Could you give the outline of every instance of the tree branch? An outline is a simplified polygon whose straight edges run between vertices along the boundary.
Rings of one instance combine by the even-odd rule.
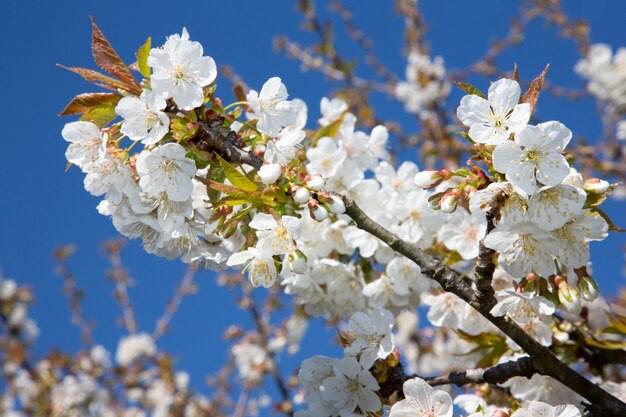
[[[226,134],[221,131],[222,120],[216,118],[215,121],[207,121],[209,122],[198,121],[199,127],[196,139],[196,144],[199,149],[207,151],[213,151],[217,153],[225,159],[230,162],[246,164],[258,169],[262,166],[263,160],[252,152],[248,152],[241,149],[241,142],[236,133],[232,131]]]
[[[495,264],[493,261],[495,251],[485,246],[483,237],[479,244],[479,253],[474,268],[475,283],[477,291],[475,298],[478,302],[487,303],[494,299],[494,291],[492,285],[493,274],[495,270]],[[494,221],[498,215],[501,207],[500,200],[505,197],[500,191],[493,199],[486,214],[487,228],[485,236],[489,234],[495,227]]]
[[[596,417],[611,417],[619,415],[626,415],[626,404],[594,384],[562,362],[548,349],[537,342],[515,323],[506,317],[494,317],[489,313],[495,303],[495,299],[485,303],[478,301],[475,296],[473,289],[467,284],[452,270],[440,261],[426,254],[418,247],[404,241],[375,222],[360,209],[352,199],[343,196],[346,214],[354,220],[357,227],[380,239],[396,251],[414,262],[420,267],[423,274],[436,281],[448,292],[454,293],[469,304],[514,341],[525,351],[529,354],[538,373],[552,377],[579,394],[590,402],[589,408]]]

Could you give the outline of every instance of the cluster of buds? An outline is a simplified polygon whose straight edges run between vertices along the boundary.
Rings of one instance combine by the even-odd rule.
[[[330,214],[339,215],[345,213],[345,206],[341,197],[323,190],[325,183],[324,179],[319,175],[307,175],[304,180],[304,186],[292,186],[292,195],[294,202],[300,205],[306,204],[309,210],[310,216],[317,221],[323,221],[328,218]]]

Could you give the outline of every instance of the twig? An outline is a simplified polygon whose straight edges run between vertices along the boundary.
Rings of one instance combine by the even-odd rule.
[[[59,263],[55,271],[63,280],[63,292],[69,302],[69,307],[72,315],[71,322],[79,329],[83,343],[88,347],[92,346],[94,342],[92,335],[93,324],[87,321],[84,316],[81,301],[84,295],[83,291],[77,288],[77,282],[68,265],[68,259],[75,251],[74,245],[67,245],[56,249],[54,253],[54,258]]]
[[[115,297],[122,310],[124,324],[129,334],[133,334],[137,333],[137,326],[132,305],[128,293],[128,288],[129,276],[127,270],[123,267],[121,259],[121,249],[124,243],[123,239],[106,241],[103,246],[109,255],[109,259],[112,269],[108,274],[109,278],[115,283]]]
[[[357,227],[380,239],[397,252],[403,255],[414,262],[420,267],[423,274],[436,281],[448,292],[454,293],[469,304],[525,350],[533,360],[538,373],[552,377],[587,399],[590,403],[589,408],[596,417],[610,417],[618,415],[626,415],[626,404],[582,376],[560,360],[548,349],[540,344],[515,323],[505,317],[494,317],[489,312],[496,303],[493,299],[488,302],[478,302],[475,298],[473,289],[467,284],[452,270],[440,261],[426,254],[418,247],[404,241],[375,222],[360,209],[352,199],[343,196],[346,214],[354,220]]]
[[[154,332],[153,330],[152,338],[156,341],[167,331],[169,324],[177,311],[185,296],[191,294],[194,290],[194,286],[193,281],[198,268],[197,264],[193,263],[188,266],[188,267],[179,285],[176,289],[173,298],[168,303],[165,312],[158,320]]]

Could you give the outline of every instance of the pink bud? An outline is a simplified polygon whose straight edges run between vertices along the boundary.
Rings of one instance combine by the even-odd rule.
[[[281,174],[282,168],[280,164],[265,164],[259,169],[258,174],[261,180],[264,184],[269,185],[275,183]]]
[[[317,191],[323,188],[325,184],[324,180],[321,176],[316,174],[311,176],[307,178],[305,182],[307,186],[311,189],[315,191]]]
[[[596,178],[587,179],[584,183],[583,188],[587,192],[595,194],[602,194],[608,191],[610,185],[607,181]]]
[[[292,193],[294,201],[298,204],[303,204],[307,203],[310,198],[310,193],[308,189],[304,187],[294,187],[294,189],[292,189]]]

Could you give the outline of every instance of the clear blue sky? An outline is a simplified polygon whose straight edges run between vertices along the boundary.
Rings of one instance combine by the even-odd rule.
[[[314,36],[297,31],[300,20],[293,1],[161,1],[62,1],[6,0],[0,18],[1,77],[3,88],[3,149],[0,153],[0,192],[3,202],[0,223],[0,265],[5,275],[33,287],[37,301],[31,312],[42,330],[36,349],[46,351],[53,347],[74,350],[79,346],[79,335],[71,325],[59,278],[53,275],[52,251],[58,244],[75,243],[80,251],[71,263],[81,286],[86,290],[85,315],[96,320],[95,337],[112,351],[121,332],[111,319],[119,314],[110,294],[112,287],[104,278],[105,261],[99,250],[99,241],[118,236],[109,220],[95,211],[98,200],[83,190],[82,175],[76,168],[65,172],[65,143],[60,135],[63,124],[71,120],[55,116],[75,94],[92,91],[91,86],[74,74],[58,69],[54,64],[94,68],[90,51],[90,15],[94,16],[102,30],[126,62],[132,62],[136,49],[151,35],[154,45],[161,45],[166,36],[187,27],[193,39],[201,42],[218,64],[231,64],[249,85],[260,87],[270,76],[281,76],[292,97],[300,97],[309,104],[310,121],[317,120],[319,99],[333,90],[318,73],[300,73],[298,63],[273,53],[272,40],[276,34],[287,34],[298,41],[310,43]],[[225,355],[221,334],[228,325],[248,318],[236,309],[228,290],[215,286],[213,273],[203,272],[198,275],[199,294],[186,300],[173,323],[173,331],[161,339],[160,346],[178,356],[181,368],[190,372],[195,385],[199,385],[206,374],[219,368]],[[422,0],[433,53],[443,55],[449,68],[462,68],[485,52],[488,40],[505,34],[511,17],[519,7],[519,2],[496,0],[474,2]],[[125,261],[138,285],[131,290],[141,328],[150,332],[184,270],[180,263],[166,261],[144,253],[135,242],[126,248]],[[524,45],[504,54],[499,61],[502,67],[511,68],[516,61],[525,77],[535,76],[548,62],[552,64],[548,79],[562,86],[578,87],[582,84],[571,69],[578,58],[573,42],[560,40],[553,29],[534,23]],[[380,58],[402,78],[406,64],[402,54],[402,20],[394,14],[391,2],[347,0],[358,25],[372,36]],[[571,13],[591,20],[593,42],[606,42],[615,47],[626,46],[626,31],[622,30],[626,12],[626,1],[568,2]],[[560,119],[577,134],[594,137],[601,128],[590,99],[573,104],[543,96],[537,113],[541,120]],[[594,245],[593,256],[596,274],[603,289],[612,290],[625,282],[620,273],[622,258],[620,249],[626,238],[612,234],[604,243]],[[282,363],[285,370],[293,370],[302,359],[314,353],[341,354],[326,341],[318,322],[307,338],[302,354],[296,359]],[[381,96],[377,99],[381,115],[396,118],[401,106]],[[617,223],[625,227],[624,205],[610,204],[609,211]],[[346,56],[358,54],[360,50],[347,42],[339,42]],[[417,128],[408,115],[399,117],[408,131]],[[229,85],[222,81],[220,92],[230,98]],[[457,102],[462,93],[454,91],[451,103]],[[408,151],[399,158],[413,158],[414,151]],[[325,12],[326,2],[319,0],[320,9]],[[486,90],[487,80],[476,80]]]

